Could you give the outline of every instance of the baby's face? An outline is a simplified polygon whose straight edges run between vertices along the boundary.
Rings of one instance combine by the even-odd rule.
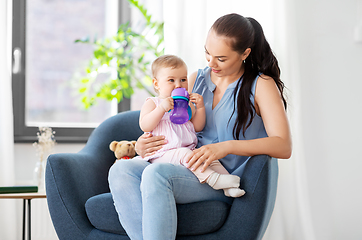
[[[186,88],[184,89],[188,90],[187,70],[186,66],[182,66],[178,68],[163,68],[159,70],[156,77],[153,81],[155,89],[159,91],[159,97],[162,98],[170,97],[173,90],[177,88]]]

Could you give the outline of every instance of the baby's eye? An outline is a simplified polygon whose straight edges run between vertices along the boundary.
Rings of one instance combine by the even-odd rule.
[[[188,80],[186,79],[181,79],[181,82],[186,82]]]
[[[171,82],[174,82],[174,79],[170,79],[167,81]]]

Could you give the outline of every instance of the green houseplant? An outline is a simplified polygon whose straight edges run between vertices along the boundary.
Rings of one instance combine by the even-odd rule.
[[[144,29],[141,33],[134,31],[128,22],[120,26],[116,34],[113,36],[102,39],[94,39],[92,42],[89,37],[76,40],[76,43],[90,44],[94,46],[93,56],[89,61],[82,76],[79,79],[78,89],[83,106],[87,109],[96,103],[97,98],[112,101],[115,97],[119,103],[125,97],[129,99],[134,92],[134,87],[141,89],[145,89],[150,95],[154,94],[148,89],[151,84],[150,71],[150,64],[153,59],[164,54],[164,47],[163,22],[159,22],[153,21],[150,14],[148,14],[147,9],[136,0],[127,0],[130,4],[138,9],[145,20],[145,25]],[[99,76],[107,76],[100,84],[96,81]]]

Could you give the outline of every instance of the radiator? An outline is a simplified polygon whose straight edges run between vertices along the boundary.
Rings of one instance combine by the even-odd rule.
[[[37,240],[57,240],[58,238],[52,223],[47,205],[47,200],[45,199],[34,199],[31,201],[32,207],[31,206],[32,214],[32,220],[31,224],[32,224],[31,228],[32,235],[32,239]]]
[[[58,240],[56,233],[51,220],[47,205],[46,199],[31,199],[31,240]],[[18,199],[17,202],[17,228],[18,230],[16,234],[18,239],[22,239],[23,210],[23,201]],[[28,217],[26,214],[26,235],[27,233],[28,222]],[[28,211],[27,207],[26,203],[26,211]],[[26,238],[27,240],[27,235]]]

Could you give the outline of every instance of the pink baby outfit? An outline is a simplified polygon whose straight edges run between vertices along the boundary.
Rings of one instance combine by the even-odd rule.
[[[170,121],[170,112],[166,112],[159,123],[156,127],[151,133],[155,136],[164,135],[167,141],[169,142],[165,145],[153,155],[143,159],[152,162],[153,159],[163,156],[166,152],[172,149],[187,148],[191,150],[195,149],[197,143],[197,139],[195,131],[193,124],[189,121],[183,124],[175,124]],[[163,101],[157,97],[150,97],[154,102],[156,107]]]

